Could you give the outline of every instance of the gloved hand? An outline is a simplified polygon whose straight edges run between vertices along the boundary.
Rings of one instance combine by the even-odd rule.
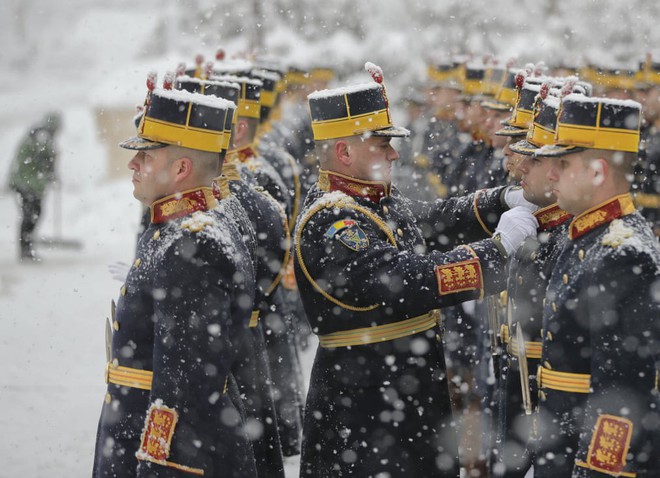
[[[494,234],[499,234],[501,243],[510,257],[520,246],[526,238],[537,234],[538,221],[527,208],[519,206],[511,209],[502,214]]]
[[[131,266],[123,262],[118,261],[108,265],[108,270],[110,273],[112,278],[120,282],[125,282],[127,276]]]
[[[509,186],[505,191],[504,196],[504,200],[510,208],[514,208],[519,206],[524,207],[530,211],[533,212],[539,209],[538,206],[526,200],[523,196],[523,191],[521,187],[515,186]]]

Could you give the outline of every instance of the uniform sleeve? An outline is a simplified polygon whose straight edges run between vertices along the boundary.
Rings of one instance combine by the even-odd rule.
[[[221,422],[218,418],[236,414],[225,394],[227,379],[238,348],[247,330],[248,317],[231,309],[239,299],[233,280],[240,272],[217,245],[200,242],[187,234],[165,254],[161,271],[154,281],[154,336],[153,377],[150,400],[137,456],[139,461],[137,477],[199,476],[217,443],[212,439],[218,435],[218,428],[227,428],[222,432],[230,436],[236,433],[233,419]]]
[[[580,444],[576,457],[574,477],[633,476],[635,472],[646,470],[658,450],[651,450],[652,435],[658,433],[657,388],[653,354],[654,329],[660,310],[650,291],[656,280],[656,267],[647,255],[629,251],[605,258],[604,266],[596,268],[587,278],[591,284],[583,298],[588,307],[579,315],[588,319],[591,336],[591,390],[586,403]]]
[[[396,322],[404,318],[423,314],[433,309],[480,297],[484,294],[497,292],[505,286],[504,259],[493,241],[487,240],[460,247],[445,253],[435,252],[423,255],[398,249],[394,244],[396,238],[387,234],[373,219],[355,210],[345,208],[340,210],[326,209],[313,216],[299,234],[296,246],[296,274],[298,281],[307,280],[325,300],[353,311],[370,310],[380,306],[383,311],[382,323]],[[341,321],[343,317],[339,313],[336,320]],[[355,324],[343,324],[354,329]]]
[[[413,209],[418,224],[430,249],[438,249],[440,245],[448,242],[453,245],[472,242],[492,236],[498,223],[500,217],[508,208],[502,199],[503,187],[483,190],[464,196],[445,199],[438,199],[432,202],[413,201]]]

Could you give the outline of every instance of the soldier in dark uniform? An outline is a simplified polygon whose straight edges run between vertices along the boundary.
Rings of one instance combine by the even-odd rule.
[[[633,185],[634,200],[642,215],[651,223],[656,235],[660,235],[660,64],[652,62],[649,57],[640,72],[642,77],[635,91],[636,96],[643,105],[644,121],[641,130],[641,139],[639,155],[639,160],[636,164],[635,176],[636,180]]]
[[[531,465],[531,457],[525,450],[532,433],[532,410],[536,408],[537,392],[535,376],[541,353],[543,305],[548,281],[565,240],[568,222],[572,216],[557,205],[551,182],[545,177],[552,163],[549,158],[534,157],[533,153],[537,148],[553,143],[559,98],[551,96],[538,101],[534,111],[534,120],[527,134],[527,139],[510,145],[510,150],[523,158],[517,166],[525,198],[540,207],[534,214],[539,223],[538,235],[528,238],[510,260],[507,290],[508,295],[507,312],[499,333],[502,345],[501,372],[498,378],[497,420],[493,470],[495,475],[510,478],[524,478]],[[512,137],[514,128],[508,126],[503,133]],[[526,360],[526,366],[520,367],[521,360]],[[523,343],[522,352],[519,344],[519,338]]]
[[[284,477],[284,471],[277,416],[273,397],[272,380],[263,327],[259,319],[260,304],[271,290],[271,284],[275,281],[282,266],[283,257],[288,255],[288,235],[285,229],[286,222],[279,212],[279,208],[274,200],[268,201],[246,184],[241,187],[231,187],[219,177],[215,180],[214,191],[221,204],[231,213],[243,235],[247,235],[254,247],[251,251],[255,272],[255,308],[250,319],[248,336],[244,343],[239,357],[232,370],[242,397],[255,456],[259,478]],[[176,88],[220,97],[244,106],[241,97],[242,87],[240,83],[197,79],[186,76],[178,76],[175,83]],[[229,108],[224,127],[223,159],[230,146],[233,120],[235,109]],[[223,178],[238,176],[235,164],[223,164],[218,173],[223,172]]]
[[[136,258],[123,286],[113,319],[114,331],[108,349],[106,376],[108,387],[98,429],[93,475],[101,477],[208,476],[256,477],[256,470],[251,445],[244,426],[240,401],[234,401],[227,390],[232,385],[231,370],[247,332],[254,296],[254,274],[248,252],[240,234],[222,207],[218,207],[210,185],[217,171],[223,141],[225,116],[231,102],[182,91],[155,88],[152,82],[137,136],[122,143],[122,147],[139,150],[128,166],[133,170],[134,197],[151,206],[151,223],[139,240]]]
[[[535,155],[552,157],[553,164],[548,174],[560,207],[575,216],[568,226],[568,238],[550,278],[544,307],[541,360],[538,375],[539,396],[535,477],[553,477],[658,476],[660,461],[657,451],[660,444],[657,340],[659,308],[656,290],[659,277],[660,249],[651,229],[634,207],[629,191],[632,168],[638,148],[641,117],[639,104],[634,102],[570,95],[563,99],[556,128],[555,145],[540,148]]]
[[[295,338],[291,332],[292,312],[279,286],[284,276],[289,257],[289,235],[287,217],[284,207],[271,193],[272,188],[264,188],[256,176],[263,173],[264,165],[268,166],[273,174],[277,174],[272,167],[256,154],[253,145],[261,111],[260,96],[260,82],[246,77],[220,76],[214,78],[237,82],[242,86],[235,121],[232,127],[230,149],[227,156],[225,166],[232,189],[239,196],[253,223],[259,223],[256,227],[258,241],[261,235],[268,235],[263,241],[266,268],[260,286],[264,290],[263,300],[258,303],[260,321],[264,329],[281,441],[284,457],[300,454],[300,440],[302,427],[303,387],[301,367],[295,346]],[[249,184],[253,192],[244,191]],[[240,179],[242,184],[234,183]],[[247,203],[256,200],[254,204]]]
[[[391,184],[391,163],[399,157],[389,143],[391,137],[406,135],[407,131],[392,125],[380,69],[371,63],[366,65],[377,82],[318,92],[309,96],[314,132],[321,159],[319,182],[309,193],[295,231],[295,269],[305,310],[320,343],[313,367],[305,413],[301,476],[327,477],[346,476],[459,476],[459,465],[455,431],[453,427],[438,312],[434,309],[500,290],[506,251],[513,251],[526,236],[536,231],[536,221],[525,207],[505,212],[508,189],[499,188],[452,200],[422,203],[406,199]],[[493,230],[496,236],[445,252],[427,250],[417,225],[426,222],[440,235],[466,242],[488,237]]]

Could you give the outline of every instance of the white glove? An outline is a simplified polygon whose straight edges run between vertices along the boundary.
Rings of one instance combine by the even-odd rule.
[[[108,265],[108,270],[110,273],[112,278],[120,282],[125,282],[127,276],[131,266],[123,262],[118,261]]]
[[[519,206],[524,207],[530,211],[533,212],[539,209],[538,206],[526,200],[523,196],[523,191],[521,187],[515,186],[509,186],[505,191],[504,196],[504,200],[510,208],[514,208]]]
[[[502,214],[496,229],[495,233],[500,235],[500,241],[510,257],[520,246],[526,238],[537,235],[538,221],[527,208],[518,206],[511,209]]]

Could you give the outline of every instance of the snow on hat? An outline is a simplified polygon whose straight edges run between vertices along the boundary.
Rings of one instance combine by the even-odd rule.
[[[534,108],[533,121],[528,128],[526,139],[510,145],[509,148],[516,153],[526,155],[531,155],[541,147],[554,143],[555,131],[557,119],[557,115],[560,104],[560,98],[548,94],[549,87],[542,86]]]
[[[505,127],[497,131],[495,135],[506,136],[526,136],[528,128],[533,118],[533,109],[536,96],[540,90],[540,85],[535,78],[528,78],[526,70],[519,70],[514,77],[514,81],[516,88],[516,101],[511,115],[508,119],[503,121]]]
[[[224,131],[225,137],[224,139],[223,150],[227,150],[229,147],[232,126],[235,114],[236,106],[239,101],[241,91],[241,87],[238,83],[229,81],[222,81],[204,80],[197,78],[193,78],[185,75],[176,77],[175,85],[176,89],[188,91],[205,95],[210,95],[230,101],[233,106],[228,109],[225,120]]]
[[[562,98],[573,93],[584,94],[585,89],[576,76],[558,79],[549,79],[541,85],[539,93],[536,97],[533,112],[533,120],[527,131],[526,139],[509,146],[511,150],[518,154],[531,155],[541,147],[554,144],[556,130],[557,116]],[[552,87],[561,85],[561,89]]]
[[[149,89],[145,102],[144,112],[140,121],[137,136],[120,143],[121,147],[134,150],[155,149],[170,145],[174,145],[197,150],[220,153],[225,142],[224,127],[227,111],[234,106],[232,102],[212,96],[208,96],[181,90],[171,90],[175,75],[166,75],[162,88],[156,88],[156,75],[151,73],[146,83]]]
[[[237,102],[237,108],[234,115],[233,122],[235,124],[239,117],[244,118],[248,118],[259,119],[261,114],[261,107],[260,100],[263,83],[259,80],[243,76],[227,75],[210,76],[210,80],[217,82],[226,82],[235,83],[240,86],[240,93]]]
[[[383,82],[383,73],[381,68],[367,61],[365,68],[372,76],[374,82],[318,91],[308,95],[314,139],[318,141],[351,136],[357,136],[367,132],[377,136],[404,137],[411,133],[406,129],[393,125],[389,109],[389,104]]]
[[[563,99],[559,110],[554,141],[554,145],[545,146],[534,152],[535,156],[560,156],[588,149],[598,149],[628,152],[638,152],[640,136],[641,116],[641,105],[637,102],[630,100],[619,100],[607,98],[592,98],[577,94],[570,94]]]
[[[275,72],[262,69],[253,69],[250,73],[250,77],[262,82],[262,86],[260,98],[260,118],[262,122],[268,119],[271,109],[275,106],[278,94],[281,90],[280,86],[282,83],[282,76]]]

